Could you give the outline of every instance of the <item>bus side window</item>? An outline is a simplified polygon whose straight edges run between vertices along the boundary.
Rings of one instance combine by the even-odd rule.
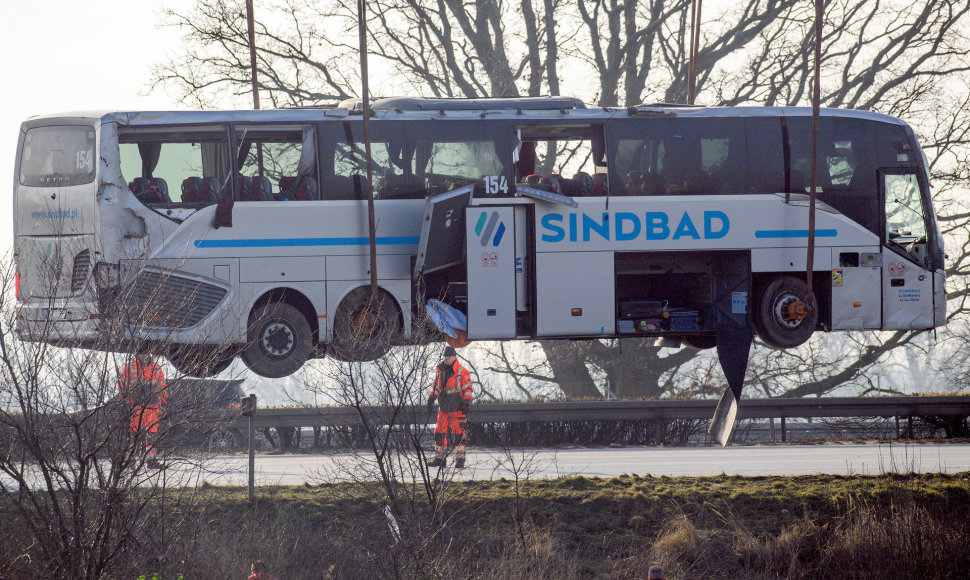
[[[606,173],[605,142],[602,125],[563,127],[552,124],[538,124],[518,128],[522,141],[516,171],[516,183],[564,195],[578,197],[609,195],[608,180]]]
[[[621,191],[626,195],[678,195],[731,194],[746,193],[746,152],[744,128],[741,119],[715,118],[711,119],[665,118],[661,119],[636,119],[616,130],[623,133],[616,142],[611,174],[623,187]]]
[[[119,135],[119,145],[122,173],[129,184],[129,189],[138,200],[147,205],[198,205],[218,202],[228,189],[230,172],[229,149],[224,132],[218,129],[173,128],[165,131],[141,132],[137,131],[123,132]]]
[[[358,121],[344,121],[343,130],[323,136],[322,198],[329,200],[365,200],[371,192],[368,188],[366,160],[362,124]],[[419,191],[411,191],[412,182],[406,177],[411,170],[411,151],[407,148],[405,123],[396,121],[370,125],[370,141],[373,187],[377,190],[376,197],[424,198],[424,188],[422,184]]]
[[[909,142],[906,130],[903,126],[880,122],[875,124],[877,134],[876,141],[878,152],[878,167],[918,167],[917,153]]]
[[[242,125],[236,127],[237,159],[238,168],[236,198],[240,201],[269,201],[278,200],[301,201],[321,199],[316,174],[315,133],[312,127],[263,127]]]
[[[782,137],[780,117],[750,117],[745,119],[748,178],[748,192],[754,194],[771,194],[785,191],[784,151]]]
[[[818,198],[874,233],[879,233],[879,213],[875,134],[874,122],[862,119],[827,116],[821,118],[819,134],[817,193]],[[810,189],[811,167],[811,118],[806,116],[788,118],[789,148],[791,152],[791,192],[808,193]]]

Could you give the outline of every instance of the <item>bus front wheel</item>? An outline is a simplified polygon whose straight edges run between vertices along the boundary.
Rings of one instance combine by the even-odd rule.
[[[291,375],[298,371],[310,357],[313,344],[311,327],[302,312],[290,304],[278,302],[269,302],[255,309],[251,315],[247,335],[247,345],[242,354],[243,361],[255,373],[268,378],[279,378]]]
[[[380,290],[372,304],[370,287],[359,287],[350,292],[340,303],[335,314],[333,337],[330,347],[330,354],[341,361],[358,362],[375,360],[388,352],[396,343],[401,328],[400,317],[393,297],[385,291]]]
[[[810,301],[807,297],[807,286],[804,280],[793,276],[780,276],[771,281],[759,292],[754,315],[753,326],[758,335],[769,347],[777,349],[794,348],[806,342],[812,335],[818,322],[818,305],[813,295]]]

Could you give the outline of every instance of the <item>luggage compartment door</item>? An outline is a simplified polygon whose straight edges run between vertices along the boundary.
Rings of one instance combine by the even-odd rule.
[[[507,339],[516,337],[516,251],[513,207],[479,206],[465,209],[466,231],[468,315],[468,339]]]
[[[537,336],[614,336],[616,324],[615,318],[614,263],[613,252],[545,252],[537,254],[536,263],[537,307]]]

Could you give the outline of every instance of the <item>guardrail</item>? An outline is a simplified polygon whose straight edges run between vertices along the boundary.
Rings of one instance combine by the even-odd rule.
[[[742,399],[737,419],[782,419],[782,430],[786,418],[879,417],[909,418],[933,416],[970,417],[970,396],[896,396],[892,397],[850,397]],[[605,401],[474,404],[468,416],[468,423],[507,423],[602,420],[644,420],[711,419],[718,400],[645,400],[641,401]],[[361,416],[356,409],[348,407],[314,407],[310,408],[269,408],[256,410],[253,423],[256,428],[287,427],[341,427],[362,424]],[[423,406],[402,408],[384,407],[369,407],[364,409],[368,422],[376,425],[433,423],[436,417]],[[206,419],[212,422],[232,422],[232,426],[241,430],[249,428],[249,419],[236,412],[213,412]]]

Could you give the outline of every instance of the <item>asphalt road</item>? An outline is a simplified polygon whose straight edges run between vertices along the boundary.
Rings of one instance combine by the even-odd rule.
[[[871,475],[889,472],[937,472],[952,473],[970,470],[970,444],[841,444],[809,445],[664,448],[614,448],[547,450],[517,450],[509,457],[496,450],[470,449],[465,470],[447,474],[458,479],[482,479],[513,478],[513,468],[532,479],[579,475],[595,477],[609,477],[625,474],[664,476],[747,475],[800,475],[804,474]],[[257,455],[255,462],[255,481],[257,485],[294,485],[339,480],[370,479],[375,476],[373,458],[348,454],[318,455]],[[215,485],[246,485],[248,478],[248,456],[244,455],[210,457],[194,467],[195,476]]]

